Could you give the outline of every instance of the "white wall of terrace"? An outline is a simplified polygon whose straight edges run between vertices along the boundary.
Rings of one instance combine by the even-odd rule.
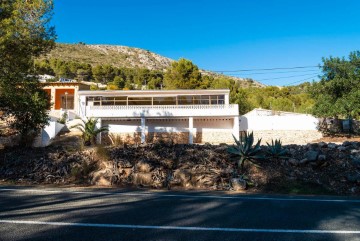
[[[85,117],[105,118],[116,117],[130,117],[128,118],[137,117],[187,117],[191,116],[195,117],[224,116],[238,116],[238,104],[231,104],[227,105],[170,105],[148,106],[85,106],[85,113],[80,113]]]

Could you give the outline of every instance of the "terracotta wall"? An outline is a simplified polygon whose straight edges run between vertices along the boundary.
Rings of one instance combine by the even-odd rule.
[[[65,89],[56,89],[55,100],[55,110],[59,110],[61,107],[61,96],[66,94],[64,93],[67,92],[68,92],[68,95],[74,95],[74,89],[67,89],[63,88]]]

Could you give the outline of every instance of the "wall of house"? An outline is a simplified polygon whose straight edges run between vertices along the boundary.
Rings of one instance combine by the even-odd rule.
[[[194,137],[195,143],[229,143],[233,142],[233,136],[232,138],[233,128],[233,118],[209,118],[207,119],[203,118],[198,119],[194,119],[194,127],[196,131],[196,135]]]
[[[162,140],[166,141],[168,140],[177,143],[189,143],[189,120],[186,118],[180,118],[178,119],[146,119],[145,122],[146,142],[152,142]],[[194,119],[193,131],[194,135],[194,143],[232,143],[233,139],[232,135],[233,131],[233,118],[218,118],[208,119],[204,118],[198,119]],[[123,138],[128,140],[128,142],[138,142],[136,141],[130,141],[130,139],[139,137],[138,135],[134,135],[134,133],[141,133],[141,124],[140,119],[135,119],[131,120],[103,120],[101,124],[109,127],[109,133],[117,133]]]

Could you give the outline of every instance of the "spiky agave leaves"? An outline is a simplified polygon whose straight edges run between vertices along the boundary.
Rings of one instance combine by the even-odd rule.
[[[265,158],[265,156],[261,154],[261,148],[260,146],[261,140],[260,138],[254,146],[254,140],[253,131],[249,134],[245,133],[245,136],[244,136],[238,140],[236,138],[233,134],[233,136],[235,143],[233,146],[228,147],[227,151],[230,153],[235,155],[239,157],[238,162],[238,167],[240,167],[243,171],[244,165],[244,163],[247,161],[255,165],[256,165],[256,161],[261,160]]]
[[[273,158],[280,159],[286,159],[290,158],[286,155],[288,155],[288,150],[282,147],[282,143],[280,139],[275,139],[275,141],[273,140],[272,139],[271,144],[267,143],[268,148],[265,153]]]

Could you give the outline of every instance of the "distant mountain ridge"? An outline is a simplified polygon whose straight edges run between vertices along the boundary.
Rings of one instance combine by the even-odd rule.
[[[115,67],[130,68],[143,68],[151,70],[157,70],[164,71],[171,66],[171,64],[174,60],[160,55],[150,51],[138,48],[118,45],[99,45],[101,44],[91,45],[82,43],[76,44],[71,44],[57,43],[55,48],[45,56],[41,57],[41,59],[47,59],[54,58],[66,61],[71,61],[89,64],[93,66],[109,64]],[[236,77],[224,75],[205,70],[201,70],[202,74],[217,77],[225,76],[234,80],[238,81],[251,82],[251,86],[263,87],[264,85],[258,82]]]

